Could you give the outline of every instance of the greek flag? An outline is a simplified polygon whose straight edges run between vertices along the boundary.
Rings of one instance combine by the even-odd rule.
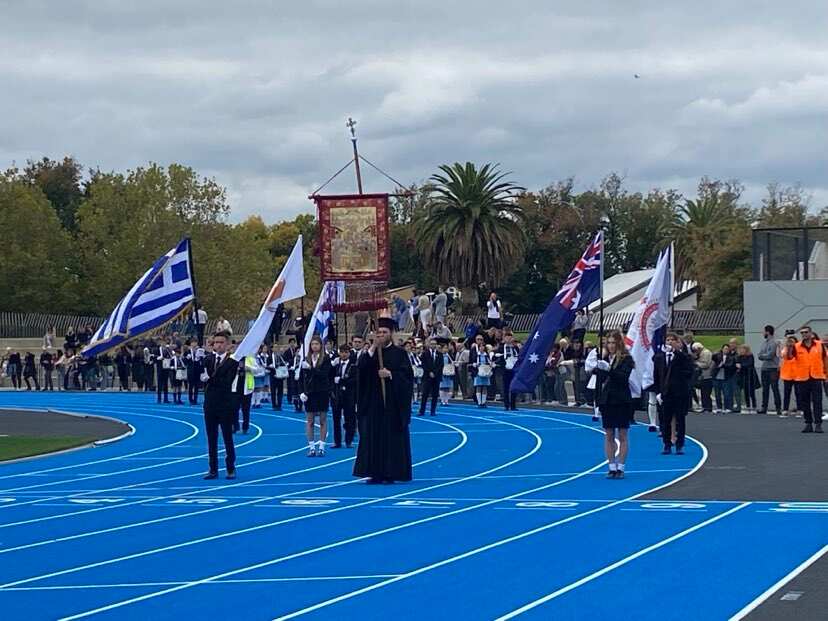
[[[183,312],[194,300],[194,286],[190,256],[190,239],[184,239],[174,248],[158,259],[133,286],[98,330],[94,334],[90,343],[83,351],[84,356],[96,356],[118,347],[127,341],[157,329]]]
[[[334,313],[333,309],[335,305],[345,302],[345,286],[344,281],[325,281],[305,335],[304,346],[300,351],[300,359],[304,359],[304,357],[310,350],[310,342],[314,334],[318,334],[324,343],[328,335],[329,326],[329,322]]]

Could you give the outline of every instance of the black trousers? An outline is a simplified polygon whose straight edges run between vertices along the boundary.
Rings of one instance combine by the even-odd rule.
[[[337,387],[337,392],[332,403],[333,433],[335,446],[340,446],[342,442],[342,425],[344,417],[345,441],[345,445],[351,445],[354,438],[357,424],[354,399],[354,395],[342,390]]]
[[[281,410],[284,393],[284,379],[278,379],[272,374],[270,378],[270,383],[271,405],[274,410]]]
[[[129,390],[129,371],[127,367],[123,366],[118,366],[118,372],[120,387],[122,390],[127,391]]]
[[[793,394],[796,400],[797,407],[798,409],[800,401],[799,392],[799,383],[793,380],[783,380],[783,408],[786,412],[790,410],[791,396]]]
[[[660,428],[664,445],[668,447],[672,445],[672,420],[676,419],[676,439],[675,446],[680,449],[685,445],[686,422],[686,418],[689,408],[689,396],[685,399],[668,399],[659,407],[660,421]]]
[[[145,372],[144,377],[145,381],[144,385],[145,387],[145,391],[151,392],[155,390],[155,385],[154,381],[155,377],[155,366],[151,364],[145,364]]]
[[[781,411],[782,401],[780,397],[779,384],[779,369],[761,369],[762,398],[762,404],[761,409],[767,412],[769,403],[769,392],[772,391],[774,399],[774,406],[777,412]]]
[[[156,388],[157,400],[160,404],[163,395],[163,400],[166,404],[169,400],[168,398],[169,394],[169,369],[164,369],[159,363],[156,367],[157,377],[157,381]]]
[[[188,373],[188,402],[193,405],[198,405],[198,398],[200,387],[199,369],[197,369]]]
[[[803,413],[804,420],[806,424],[821,424],[822,412],[823,380],[815,379],[812,378],[806,381],[798,382],[799,389],[798,398],[798,403]]]
[[[27,389],[31,391],[30,379],[34,380],[35,388],[39,392],[40,388],[38,380],[36,373],[35,375],[28,375],[24,376],[24,380],[26,384]]]
[[[241,429],[244,431],[248,431],[250,424],[250,416],[252,400],[252,393],[240,396],[240,406],[236,412],[236,419],[234,427],[235,431],[239,429],[240,421],[240,413],[241,415]]]
[[[504,393],[503,397],[504,403],[504,408],[512,411],[516,409],[516,394],[511,391],[511,384],[514,377],[514,370],[504,369],[503,372],[503,389]]]
[[[713,378],[704,378],[700,380],[701,405],[704,412],[712,412],[713,410],[712,394],[713,388]]]
[[[200,347],[203,347],[204,343],[205,324],[196,324],[196,328],[198,343]]]
[[[215,474],[218,470],[218,434],[220,428],[226,452],[225,463],[227,471],[230,472],[235,470],[235,450],[233,436],[233,419],[231,415],[220,416],[214,415],[208,415],[205,411],[205,425],[208,444],[209,466],[209,471]]]
[[[436,412],[439,395],[440,378],[436,377],[435,378],[423,377],[423,383],[422,394],[419,412],[421,415],[425,413],[427,400],[431,399],[430,414],[434,415]]]

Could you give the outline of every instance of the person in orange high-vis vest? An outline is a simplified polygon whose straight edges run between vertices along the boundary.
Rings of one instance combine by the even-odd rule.
[[[780,417],[793,416],[798,408],[798,404],[800,400],[798,393],[798,385],[796,381],[797,373],[797,367],[796,348],[798,341],[793,330],[786,331],[786,339],[784,344],[780,344],[779,349],[780,371],[780,378],[783,383],[783,409]],[[792,394],[796,399],[792,399]]]
[[[804,417],[805,425],[802,433],[822,433],[822,397],[823,385],[826,380],[826,370],[828,355],[828,351],[823,343],[816,338],[809,326],[803,326],[800,330],[801,342],[796,345],[796,380],[799,388],[798,395],[798,401]]]

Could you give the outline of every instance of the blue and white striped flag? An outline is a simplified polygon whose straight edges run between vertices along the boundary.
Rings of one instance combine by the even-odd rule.
[[[328,335],[329,326],[329,322],[334,313],[333,309],[335,305],[345,302],[345,286],[344,281],[325,281],[305,335],[304,346],[300,351],[300,359],[304,359],[304,357],[310,350],[310,342],[314,335],[317,333],[324,343]]]
[[[133,286],[122,300],[116,306],[112,313],[94,334],[90,343],[83,351],[83,356],[96,356],[117,347],[130,340],[157,329],[183,312],[194,300],[194,287],[190,257],[190,239],[184,239],[179,244],[157,260],[154,264]]]

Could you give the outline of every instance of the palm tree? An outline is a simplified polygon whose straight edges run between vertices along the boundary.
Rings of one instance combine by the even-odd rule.
[[[486,164],[478,170],[473,163],[440,166],[440,172],[430,178],[433,187],[427,209],[417,223],[417,243],[418,251],[426,267],[433,271],[440,282],[459,286],[463,291],[464,302],[476,303],[478,286],[483,283],[492,288],[503,284],[506,278],[518,268],[525,249],[525,238],[523,230],[523,211],[514,198],[525,189],[505,179],[509,173],[500,173],[497,165]]]
[[[698,259],[711,251],[717,244],[728,243],[727,238],[734,225],[739,222],[733,203],[716,194],[712,194],[693,200],[686,200],[684,205],[679,208],[671,221],[665,226],[664,235],[665,240],[676,240],[676,281],[696,280],[701,298],[708,279],[711,275],[702,273]]]

